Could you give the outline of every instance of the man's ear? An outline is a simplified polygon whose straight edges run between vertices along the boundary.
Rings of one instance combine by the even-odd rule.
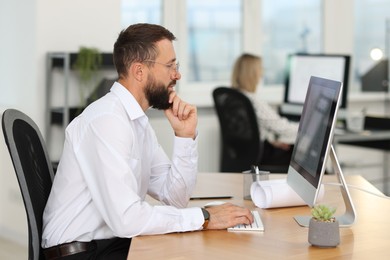
[[[130,72],[137,81],[141,82],[143,80],[145,71],[144,65],[141,63],[133,63],[130,68]]]

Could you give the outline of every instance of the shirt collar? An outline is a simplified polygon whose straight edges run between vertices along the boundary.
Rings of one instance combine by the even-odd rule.
[[[133,120],[146,116],[144,112],[139,104],[134,97],[124,86],[117,82],[115,82],[111,88],[110,90],[113,94],[117,96],[120,101],[125,109],[131,120]]]

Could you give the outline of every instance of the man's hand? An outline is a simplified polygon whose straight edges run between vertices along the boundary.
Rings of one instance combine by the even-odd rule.
[[[170,123],[174,131],[176,136],[181,137],[194,138],[196,137],[197,117],[197,111],[196,107],[185,102],[178,97],[174,91],[170,95],[169,103],[172,103],[172,107],[164,111],[164,112]]]
[[[241,224],[250,224],[254,222],[253,216],[249,209],[237,206],[230,203],[226,203],[218,206],[209,207],[205,210],[209,211],[210,217],[207,229],[224,229],[235,226]]]

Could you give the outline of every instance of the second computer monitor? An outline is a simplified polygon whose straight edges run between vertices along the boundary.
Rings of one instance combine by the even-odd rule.
[[[348,82],[350,66],[350,55],[328,54],[292,54],[288,57],[285,88],[284,103],[292,104],[303,105],[305,100],[308,84],[311,76],[319,77],[333,80],[343,82],[343,90],[340,107],[345,108],[347,107]]]

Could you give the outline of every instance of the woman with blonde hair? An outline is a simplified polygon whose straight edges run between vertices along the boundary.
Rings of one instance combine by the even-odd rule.
[[[262,160],[262,164],[273,165],[288,165],[290,161],[292,151],[298,129],[298,123],[294,122],[290,122],[287,118],[281,117],[267,102],[260,100],[256,94],[263,75],[262,60],[259,56],[245,53],[240,56],[236,61],[234,65],[231,79],[232,87],[241,91],[252,101],[258,120],[261,138],[264,143],[264,152]]]

